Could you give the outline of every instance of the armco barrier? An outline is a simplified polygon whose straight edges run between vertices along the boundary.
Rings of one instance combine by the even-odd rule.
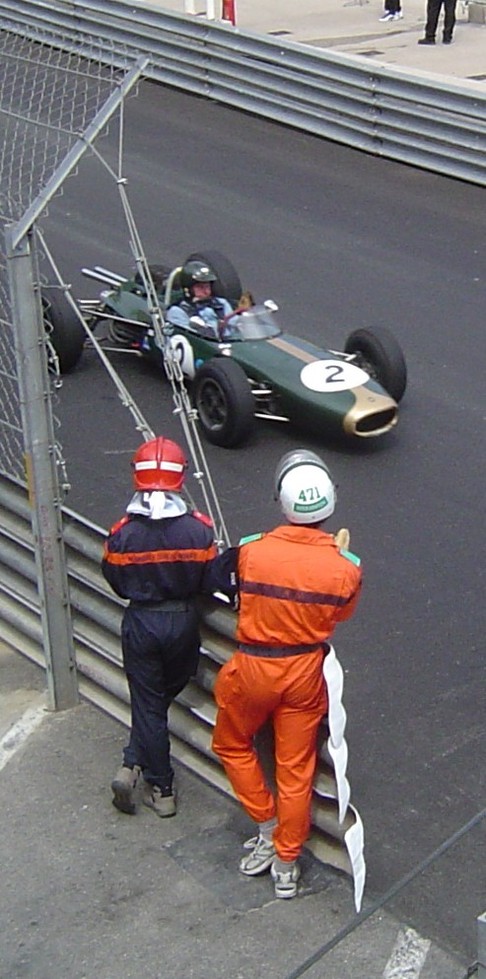
[[[486,91],[463,84],[432,79],[425,80],[386,65],[370,64],[367,59],[324,51],[290,41],[252,34],[229,26],[176,14],[137,3],[135,18],[133,6],[124,0],[50,0],[0,0],[0,15],[5,26],[20,25],[20,31],[44,35],[47,42],[66,46],[66,38],[92,37],[106,45],[107,58],[134,59],[141,53],[150,56],[147,78],[325,137],[364,151],[483,185],[486,181]]]
[[[104,531],[67,508],[63,512],[64,539],[66,548],[75,649],[81,695],[127,726],[129,722],[129,695],[121,661],[119,632],[123,603],[110,592],[99,570]],[[0,475],[0,636],[2,640],[40,666],[44,667],[41,624],[30,510],[26,491],[16,483]],[[170,725],[173,754],[176,759],[220,789],[231,795],[231,790],[219,762],[210,749],[211,734],[215,718],[215,705],[212,694],[213,684],[220,665],[228,659],[234,647],[235,614],[216,600],[205,603],[201,610],[203,648],[197,676],[174,702],[170,711]],[[338,820],[337,794],[333,766],[322,746],[314,788],[313,829],[308,845],[321,860],[348,873],[352,872],[344,837],[356,824],[356,813],[350,806],[341,825]],[[263,736],[263,753],[269,764],[270,752]],[[327,738],[327,726],[322,726],[322,745]]]

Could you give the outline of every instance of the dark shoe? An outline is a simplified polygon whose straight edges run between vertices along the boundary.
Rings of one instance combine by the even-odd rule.
[[[144,783],[142,802],[148,807],[155,811],[160,818],[167,818],[176,815],[176,797],[174,789],[164,791],[158,786],[147,783]]]
[[[135,814],[136,808],[134,796],[135,790],[140,774],[140,768],[135,765],[133,769],[123,765],[116,774],[111,784],[114,795],[112,802],[115,807],[126,814]]]
[[[443,44],[451,44],[452,42],[452,37],[448,37],[444,36],[443,39]]]
[[[435,45],[435,39],[431,38],[424,37],[424,38],[419,39],[417,43],[420,45]]]

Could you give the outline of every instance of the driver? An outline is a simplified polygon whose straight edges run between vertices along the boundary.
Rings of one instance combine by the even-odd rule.
[[[169,306],[165,315],[168,323],[176,327],[188,327],[192,317],[197,317],[205,323],[200,328],[201,333],[212,338],[221,339],[220,323],[226,317],[231,316],[233,309],[227,299],[214,295],[214,284],[216,280],[216,276],[207,264],[199,260],[189,260],[183,267],[180,278],[184,296],[179,303]]]

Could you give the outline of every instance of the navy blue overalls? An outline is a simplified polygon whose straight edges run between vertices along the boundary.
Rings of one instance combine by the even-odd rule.
[[[141,516],[125,517],[113,527],[106,541],[102,562],[103,575],[117,594],[130,602],[124,613],[122,624],[122,653],[131,699],[131,729],[129,742],[124,751],[124,766],[141,766],[145,781],[158,786],[165,792],[171,789],[173,776],[167,718],[169,705],[196,671],[200,644],[199,623],[195,600],[197,595],[209,589],[206,585],[207,574],[217,554],[209,519],[201,515],[187,513],[176,517],[156,520]]]

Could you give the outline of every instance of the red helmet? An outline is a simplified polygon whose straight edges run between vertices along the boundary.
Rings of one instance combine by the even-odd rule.
[[[141,445],[133,457],[132,465],[134,472],[134,482],[136,489],[144,492],[154,490],[177,491],[181,489],[183,485],[187,461],[183,451],[175,442],[163,437],[158,437]]]

